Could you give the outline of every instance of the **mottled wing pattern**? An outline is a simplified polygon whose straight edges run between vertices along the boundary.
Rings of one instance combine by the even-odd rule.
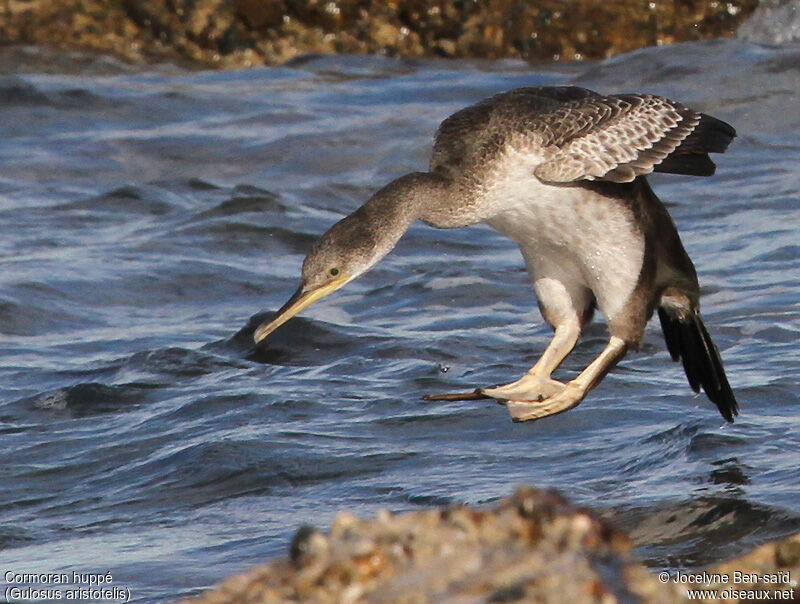
[[[734,129],[726,123],[662,97],[636,94],[603,96],[581,87],[528,87],[502,93],[457,112],[443,122],[436,135],[430,168],[446,177],[454,178],[477,173],[510,146],[531,151],[544,159],[535,169],[536,176],[547,182],[562,183],[584,180],[632,181],[637,176],[655,171],[702,176],[712,175],[716,168],[707,153],[723,153],[736,134]]]
[[[551,156],[535,169],[536,176],[544,181],[561,183],[574,181],[599,179],[620,182],[631,182],[636,176],[649,173],[680,146],[698,126],[704,116],[673,101],[652,95],[619,95],[593,98],[563,104],[552,111],[541,115],[537,129],[543,146],[551,150]],[[697,150],[708,159],[701,144]]]
[[[548,114],[564,104],[592,97],[600,98],[599,94],[584,88],[567,86],[563,87],[524,87],[501,93],[458,111],[442,122],[436,134],[430,165],[430,169],[449,177],[457,177],[467,170],[483,163],[495,152],[501,150],[510,136],[517,132],[533,132],[539,128],[542,116]]]

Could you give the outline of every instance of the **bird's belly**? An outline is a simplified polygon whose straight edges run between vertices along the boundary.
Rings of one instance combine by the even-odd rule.
[[[520,244],[533,283],[540,279],[554,279],[563,283],[567,291],[576,291],[583,287],[591,290],[602,313],[610,320],[622,310],[637,285],[643,264],[644,248],[644,236],[636,226],[632,212],[621,200],[603,196],[591,190],[578,186],[550,186],[535,180],[523,195],[519,190],[511,191],[504,208],[488,221],[491,226]]]

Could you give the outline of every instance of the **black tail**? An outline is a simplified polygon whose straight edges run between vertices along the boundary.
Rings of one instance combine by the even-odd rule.
[[[705,114],[700,114],[700,121],[692,132],[660,163],[654,166],[655,172],[661,172],[699,176],[710,176],[714,174],[716,167],[708,153],[724,153],[736,134],[735,129],[724,121]]]
[[[725,374],[719,351],[711,339],[699,314],[691,310],[683,316],[660,306],[658,313],[666,343],[671,356],[674,361],[682,360],[686,375],[690,385],[695,392],[699,392],[702,387],[708,397],[718,408],[721,414],[727,421],[732,422],[738,414],[739,408]]]

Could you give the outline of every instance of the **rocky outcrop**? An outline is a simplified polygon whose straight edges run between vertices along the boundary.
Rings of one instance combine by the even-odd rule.
[[[526,488],[491,509],[448,508],[396,515],[384,511],[373,520],[362,520],[346,512],[337,515],[327,535],[308,527],[299,529],[287,556],[224,583],[193,604],[306,602],[313,603],[436,603],[475,602],[606,603],[619,601],[673,603],[680,594],[674,585],[660,583],[632,555],[628,539],[592,513],[571,507],[558,495]]]
[[[275,604],[283,602],[375,604],[381,603],[448,604],[464,603],[611,604],[616,602],[669,603],[690,601],[686,588],[711,590],[690,600],[704,602],[776,602],[798,597],[790,583],[800,572],[800,535],[762,548],[701,575],[693,571],[652,574],[633,557],[627,537],[591,512],[573,507],[556,494],[524,487],[489,510],[455,507],[395,515],[385,511],[369,521],[340,512],[327,535],[311,527],[302,527],[294,537],[287,556],[228,580],[198,599],[186,600],[182,604]]]
[[[687,585],[691,588],[712,589],[718,597],[695,598],[692,600],[706,603],[733,602],[796,602],[800,601],[800,591],[797,586],[797,582],[800,577],[800,533],[780,541],[766,544],[745,555],[717,566],[706,573],[711,579],[708,585]]]
[[[35,44],[112,53],[138,63],[166,59],[207,66],[234,67],[281,63],[303,53],[380,53],[413,57],[431,56],[488,58],[521,57],[530,60],[598,59],[648,45],[733,35],[739,24],[754,10],[758,0],[682,0],[678,2],[663,0],[584,0],[570,3],[559,0],[489,0],[485,2],[458,0],[170,0],[7,0],[0,4],[0,39],[5,43]]]

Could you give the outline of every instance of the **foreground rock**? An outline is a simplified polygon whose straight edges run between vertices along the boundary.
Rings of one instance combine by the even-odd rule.
[[[591,512],[572,507],[556,494],[525,488],[490,509],[449,508],[394,515],[383,511],[373,520],[364,520],[343,512],[336,517],[327,535],[309,527],[300,528],[291,545],[288,556],[229,580],[197,600],[186,600],[183,604],[270,604],[283,602],[458,604],[475,603],[611,604],[616,602],[669,603],[690,601],[686,589],[717,589],[717,597],[694,596],[693,602],[763,602],[796,601],[789,582],[800,576],[800,535],[775,544],[766,545],[748,555],[705,572],[714,579],[681,581],[675,572],[660,580],[633,557],[627,538]],[[735,572],[760,580],[745,582],[736,579]]]
[[[207,66],[234,67],[281,63],[304,53],[379,53],[412,57],[432,56],[493,58],[520,57],[530,60],[599,59],[645,46],[733,35],[739,25],[753,12],[759,0],[653,0],[576,1],[550,0],[493,0],[489,2],[464,1],[380,0],[171,0],[6,0],[0,4],[0,40],[7,43],[45,45],[62,48],[110,52],[137,63],[157,59],[181,60]]]
[[[489,511],[464,508],[437,509],[400,515],[381,513],[375,520],[362,520],[344,512],[335,518],[328,536],[307,527],[298,531],[288,557],[229,580],[198,601],[207,604],[228,602],[269,603],[285,602],[388,603],[392,602],[435,603],[497,602],[586,603],[637,602],[670,603],[681,597],[676,586],[662,584],[633,558],[627,538],[591,513],[573,508],[557,495],[524,488]]]
[[[710,588],[716,590],[718,598],[704,598],[693,600],[703,602],[776,602],[800,602],[800,591],[797,586],[797,582],[800,578],[800,533],[780,541],[766,544],[743,556],[717,566],[709,572],[713,577],[709,584]],[[723,600],[725,594],[739,594]],[[706,587],[693,585],[692,587]]]

